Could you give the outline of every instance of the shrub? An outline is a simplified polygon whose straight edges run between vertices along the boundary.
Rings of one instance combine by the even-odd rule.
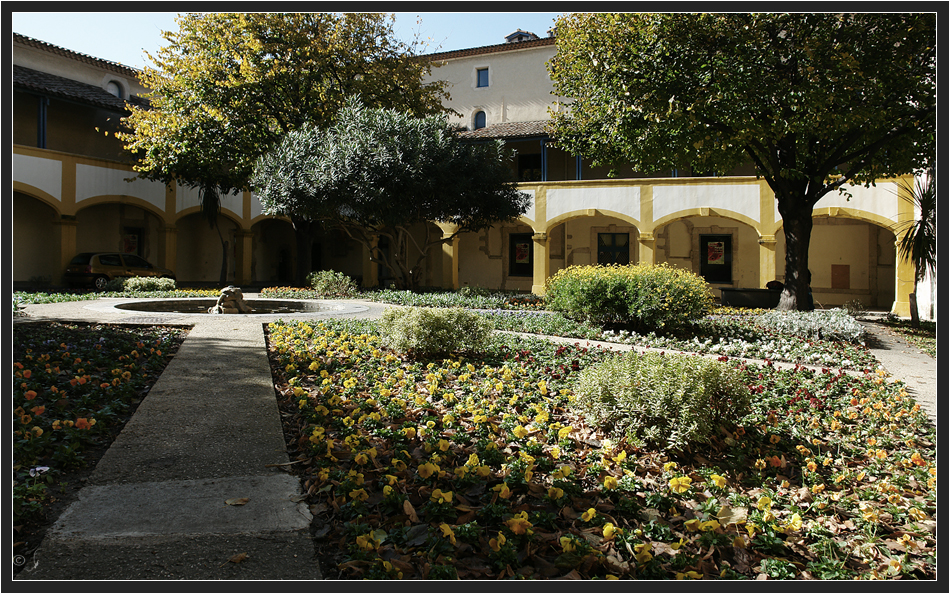
[[[307,282],[316,292],[325,297],[351,297],[357,294],[359,290],[355,281],[344,273],[331,270],[312,271],[307,277]]]
[[[757,317],[754,322],[761,326],[783,334],[802,337],[814,340],[818,339],[849,342],[863,345],[866,337],[866,330],[863,325],[842,309],[806,311],[783,311],[771,310]]]
[[[658,265],[617,265],[573,266],[559,271],[548,280],[546,301],[548,309],[561,312],[570,317],[602,325],[614,323],[629,325],[638,330],[656,330],[681,326],[702,316],[711,307],[713,298],[704,280],[694,273],[664,264]]]
[[[172,291],[176,289],[176,283],[175,279],[169,278],[145,277],[132,277],[127,279],[124,284],[124,291],[129,292],[162,291]]]
[[[626,437],[633,444],[672,451],[682,451],[689,443],[707,444],[723,423],[737,421],[751,411],[750,394],[735,370],[715,360],[691,355],[667,355],[649,352],[641,354],[630,352],[607,360],[581,372],[575,389],[576,399],[575,406],[593,423],[616,439]]]
[[[172,291],[176,289],[176,283],[175,279],[169,278],[147,277],[117,277],[107,282],[105,286],[105,291],[110,292],[125,292],[129,293],[155,291]]]
[[[420,357],[424,357],[464,350],[477,351],[485,347],[489,342],[493,329],[491,322],[472,312],[459,308],[388,308],[384,312],[379,325],[384,344],[397,351]]]

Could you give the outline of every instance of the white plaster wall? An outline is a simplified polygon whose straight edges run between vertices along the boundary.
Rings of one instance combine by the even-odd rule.
[[[90,198],[107,195],[128,196],[139,198],[154,206],[158,211],[165,211],[165,185],[160,182],[147,180],[135,177],[133,172],[117,169],[78,164],[76,168],[76,203]]]
[[[898,184],[894,182],[884,182],[868,188],[861,186],[844,186],[851,195],[850,201],[847,196],[839,192],[832,192],[823,197],[816,205],[816,209],[822,208],[837,207],[866,211],[892,220],[896,222],[898,217],[899,203],[900,199],[897,194]],[[776,201],[775,206],[775,221],[781,220]]]
[[[41,158],[13,153],[12,170],[14,181],[30,185],[45,192],[57,200],[62,200],[62,164],[59,160]]]
[[[522,192],[527,194],[530,196],[530,200],[529,205],[527,210],[523,216],[528,219],[532,222],[536,222],[536,212],[535,207],[536,201],[535,190],[521,190]]]
[[[757,222],[761,222],[760,211],[760,192],[758,183],[740,184],[728,184],[713,183],[706,185],[656,185],[653,189],[653,211],[654,221],[683,210],[707,207],[732,211],[744,215]]]
[[[592,187],[548,189],[547,194],[547,216],[549,220],[570,212],[592,209],[615,212],[628,215],[639,221],[640,217],[640,188],[636,186],[626,187]]]
[[[525,49],[509,50],[487,54],[454,58],[441,62],[434,62],[432,71],[426,81],[443,80],[448,82],[451,99],[444,104],[462,115],[449,115],[449,122],[471,127],[474,112],[480,109],[486,111],[486,121],[488,125],[506,122],[538,121],[548,119],[548,108],[556,105],[556,98],[552,94],[553,86],[545,63],[555,55],[556,49],[553,45]],[[476,88],[476,69],[489,68],[489,87]]]

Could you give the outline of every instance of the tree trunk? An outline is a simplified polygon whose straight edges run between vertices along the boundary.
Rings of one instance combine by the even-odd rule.
[[[814,309],[810,286],[811,280],[811,273],[808,267],[808,254],[813,223],[811,207],[799,207],[783,205],[792,200],[779,198],[779,209],[783,219],[783,229],[786,241],[785,270],[784,287],[776,310],[786,311],[809,311]]]
[[[228,265],[228,260],[229,242],[225,240],[223,235],[217,217],[214,222],[214,227],[216,228],[222,247],[222,258],[221,267],[219,275],[219,283],[222,289],[228,285],[227,279]]]

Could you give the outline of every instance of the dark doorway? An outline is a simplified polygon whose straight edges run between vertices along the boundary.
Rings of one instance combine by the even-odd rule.
[[[700,254],[701,260],[700,271],[705,280],[710,283],[731,284],[733,280],[732,269],[732,235],[700,235]]]

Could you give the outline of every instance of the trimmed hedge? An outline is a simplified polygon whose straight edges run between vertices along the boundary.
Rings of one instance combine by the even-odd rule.
[[[660,330],[684,325],[703,316],[712,307],[713,299],[704,279],[689,271],[664,265],[612,265],[572,266],[561,270],[547,280],[546,303],[549,310],[558,311],[571,318],[601,325],[610,324],[628,325],[639,331]]]

